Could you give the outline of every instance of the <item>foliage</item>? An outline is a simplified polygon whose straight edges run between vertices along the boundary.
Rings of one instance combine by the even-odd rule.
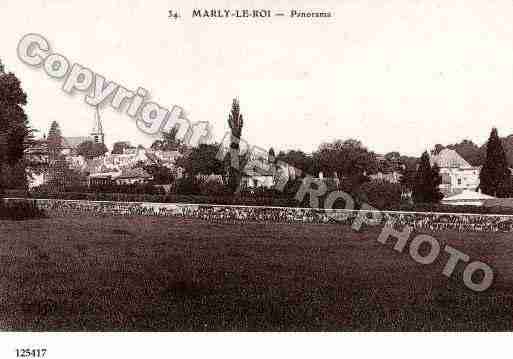
[[[480,166],[484,164],[486,156],[486,152],[484,148],[481,148],[475,144],[470,140],[465,139],[461,143],[453,144],[446,147],[453,150],[454,150],[468,162],[473,166]]]
[[[496,197],[502,196],[504,195],[501,190],[510,179],[511,175],[508,166],[505,153],[503,147],[499,138],[497,129],[493,127],[486,148],[486,160],[480,172],[480,188],[483,193]]]
[[[190,149],[181,157],[176,160],[176,165],[183,168],[188,176],[195,176],[199,174],[209,175],[212,174],[222,175],[224,173],[223,162],[216,157],[219,150],[219,144],[201,144],[198,146]]]
[[[168,151],[177,151],[181,149],[182,144],[181,140],[176,137],[179,131],[179,126],[174,126],[167,132],[162,132],[162,139],[157,140],[151,145],[151,149],[155,150]]]
[[[367,201],[366,202],[376,208],[381,209],[385,209],[400,205],[401,203],[402,187],[400,184],[396,184],[380,180],[382,181],[370,181],[363,184],[360,189],[365,195]]]
[[[15,167],[19,162],[23,161],[25,151],[33,139],[33,130],[30,128],[28,119],[22,106],[26,105],[27,101],[27,97],[21,87],[21,83],[15,75],[11,73],[7,74],[0,70],[0,178],[5,178],[2,174],[5,170],[5,166]],[[0,193],[5,185],[4,183],[0,183]]]
[[[438,155],[441,151],[445,149],[445,147],[441,144],[436,144],[432,150],[430,151],[431,155]]]
[[[198,195],[201,191],[201,180],[191,176],[186,176],[179,179],[175,182],[175,191],[177,194],[192,195]]]
[[[355,183],[360,181],[364,175],[368,175],[377,172],[378,165],[375,155],[366,148],[360,141],[353,139],[343,141],[337,140],[331,143],[323,143],[313,157],[318,163],[321,170],[328,175],[332,175],[336,172],[340,176],[352,179]]]
[[[133,148],[130,143],[131,142],[125,141],[118,141],[120,142],[116,142],[113,144],[113,148],[111,152],[113,154],[123,154],[125,149],[128,149]]]
[[[175,178],[173,171],[169,168],[161,165],[155,164],[147,165],[141,166],[145,171],[153,177],[153,183],[160,185],[170,184],[174,182]]]
[[[215,179],[207,179],[199,182],[199,186],[200,192],[202,195],[209,196],[220,196],[229,195],[228,190],[226,186],[224,185],[222,181]]]
[[[271,147],[268,152],[268,159],[267,159],[270,164],[274,164],[276,161],[276,155],[274,149]]]
[[[62,146],[62,135],[59,124],[54,120],[51,124],[50,129],[48,133],[47,139],[48,153],[51,161],[60,155]]]
[[[0,180],[4,185],[6,189],[27,189],[28,186],[26,168],[27,170],[27,164],[23,161],[19,161],[13,165],[5,165],[1,174],[2,178]]]
[[[50,183],[46,183],[32,189],[31,195],[36,198],[45,198],[46,195],[48,198],[77,199],[87,199],[88,194],[92,196],[91,198],[98,200],[99,197],[94,197],[95,194],[103,194],[107,193],[116,194],[129,194],[146,195],[150,196],[155,195],[160,195],[164,194],[164,189],[148,184],[132,184],[120,185],[113,183],[98,185],[93,185],[89,186],[83,182],[80,183],[68,183],[58,187]],[[69,193],[75,194],[70,197]]]
[[[108,150],[104,143],[95,143],[92,141],[86,141],[78,145],[77,149],[77,153],[87,159],[91,159],[102,156],[106,153],[108,152]]]
[[[3,200],[0,200],[0,219],[5,220],[5,219],[12,220],[21,220],[39,218],[45,217],[44,211],[39,209],[34,201],[23,200],[17,201],[11,200],[7,201]]]
[[[300,150],[290,150],[286,152],[282,151],[278,154],[277,159],[278,161],[282,161],[295,168],[295,173],[299,177],[304,177],[307,175],[316,175],[319,171],[318,167],[314,161],[313,157],[307,154]]]
[[[240,162],[240,157],[239,142],[241,138],[243,125],[244,123],[242,114],[240,112],[240,105],[238,99],[233,99],[231,110],[228,119],[228,124],[231,130],[230,149],[229,155],[226,158],[228,163],[225,163],[228,180],[228,186],[232,193],[234,193],[239,190],[242,174],[242,168],[245,168]]]
[[[401,175],[400,182],[403,187],[404,188],[412,192],[415,187],[416,180],[417,170],[416,168],[406,167],[401,170]]]
[[[49,186],[54,188],[54,190],[59,191],[63,190],[66,186],[78,186],[82,185],[87,182],[86,176],[79,171],[71,167],[63,155],[57,155],[59,156],[50,163],[48,185]]]
[[[427,151],[422,154],[416,175],[413,191],[413,198],[416,203],[438,203],[443,197],[439,189],[439,185],[441,184],[441,178],[438,166],[431,166],[428,152]]]

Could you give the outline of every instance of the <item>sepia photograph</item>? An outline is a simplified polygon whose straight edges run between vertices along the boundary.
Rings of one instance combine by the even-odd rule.
[[[246,346],[292,334],[298,349],[311,338],[331,335],[369,349],[387,338],[428,338],[436,334],[512,332],[513,324],[513,1],[416,0],[158,1],[0,0],[0,305],[0,335],[5,341],[5,358],[69,358],[52,339],[81,338],[88,333],[107,343],[108,335],[124,335],[129,346],[143,339],[182,340],[189,347],[206,348],[215,332],[230,344],[238,335],[248,335]],[[84,339],[78,358],[102,356]],[[329,355],[320,349],[307,355]]]

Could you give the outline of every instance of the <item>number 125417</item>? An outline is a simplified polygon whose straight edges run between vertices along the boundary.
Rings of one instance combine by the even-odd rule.
[[[19,358],[44,358],[47,350],[45,349],[16,349],[16,356]]]

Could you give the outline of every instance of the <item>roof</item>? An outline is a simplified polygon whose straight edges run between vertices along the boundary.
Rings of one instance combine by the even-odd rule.
[[[175,162],[177,158],[182,157],[182,154],[178,151],[165,151],[157,150],[159,151],[154,151],[153,154],[159,159],[165,162]],[[146,151],[147,155],[149,154],[147,153],[153,153],[150,151]]]
[[[430,159],[431,165],[437,164],[441,168],[455,168],[472,167],[465,159],[454,150],[446,148],[440,151],[438,155],[433,155]]]
[[[116,179],[122,179],[141,178],[147,178],[145,179],[151,178],[151,175],[147,173],[144,169],[138,167],[136,168],[131,168],[123,169],[121,173]]]
[[[39,139],[38,140],[34,140],[32,144],[28,147],[25,149],[25,153],[30,154],[37,154],[42,152],[45,153],[48,151],[48,140]]]
[[[459,201],[480,200],[485,200],[494,199],[495,197],[484,194],[480,192],[477,192],[469,190],[465,190],[460,193],[449,197],[444,198],[442,201]]]
[[[104,172],[94,173],[89,175],[90,178],[112,178],[117,176],[119,172],[113,171],[109,172]]]
[[[81,137],[62,137],[62,147],[65,148],[69,148],[73,149],[78,147],[81,143],[88,141],[92,141],[90,137],[79,136]]]
[[[256,167],[247,167],[243,169],[242,174],[243,177],[268,177],[273,176],[273,172],[271,168],[267,168],[263,167],[264,168]]]

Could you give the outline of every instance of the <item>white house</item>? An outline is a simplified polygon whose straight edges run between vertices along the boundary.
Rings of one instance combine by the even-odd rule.
[[[464,191],[476,191],[480,182],[479,177],[480,171],[480,167],[472,166],[455,151],[450,149],[444,149],[437,155],[433,155],[430,159],[431,165],[438,165],[442,179],[442,183],[440,187],[441,192],[446,196],[449,196],[460,193]]]

